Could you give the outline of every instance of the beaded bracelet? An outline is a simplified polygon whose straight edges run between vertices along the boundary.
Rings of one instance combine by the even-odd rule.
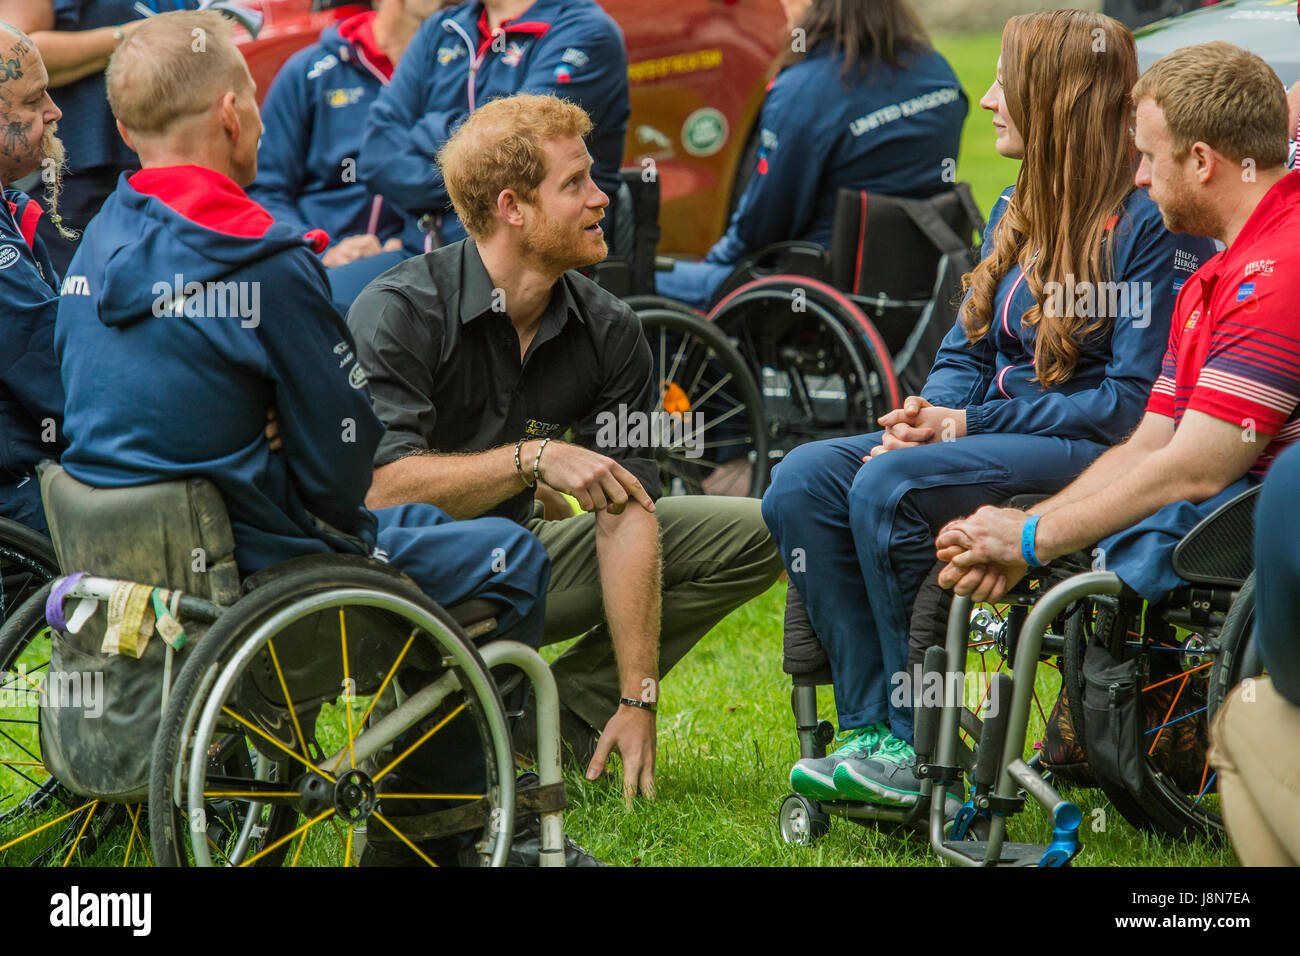
[[[533,469],[533,485],[536,485],[540,480],[539,468],[542,452],[551,439],[547,438],[541,441],[535,457]]]

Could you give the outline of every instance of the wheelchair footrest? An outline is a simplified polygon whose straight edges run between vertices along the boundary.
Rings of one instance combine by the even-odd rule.
[[[1003,842],[996,865],[1006,867],[1032,867],[1041,865],[1050,847],[1045,845],[1011,842]],[[983,863],[988,849],[988,841],[965,841],[949,840],[944,842],[944,847],[967,858],[974,864]]]
[[[517,813],[544,813],[562,811],[567,808],[567,796],[564,781],[555,784],[516,790],[516,803]]]

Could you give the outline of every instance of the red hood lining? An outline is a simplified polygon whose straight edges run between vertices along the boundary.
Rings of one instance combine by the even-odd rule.
[[[262,238],[275,221],[269,212],[250,198],[239,186],[226,176],[210,169],[193,164],[143,169],[129,177],[128,182],[138,192],[158,199],[174,211],[200,226],[216,232],[242,238]],[[328,238],[322,230],[312,230],[305,238],[318,252],[328,245]]]
[[[391,80],[395,66],[389,58],[378,45],[375,38],[373,25],[377,11],[365,11],[341,21],[337,28],[342,39],[357,48],[364,56],[367,62],[380,72],[385,80]]]

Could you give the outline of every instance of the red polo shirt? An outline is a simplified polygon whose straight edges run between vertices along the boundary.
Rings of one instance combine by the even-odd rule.
[[[1186,281],[1176,301],[1168,348],[1146,410],[1175,419],[1175,428],[1189,409],[1274,437],[1250,471],[1261,478],[1275,458],[1300,436],[1300,236],[1300,173],[1290,171],[1264,195],[1231,247],[1210,259]]]

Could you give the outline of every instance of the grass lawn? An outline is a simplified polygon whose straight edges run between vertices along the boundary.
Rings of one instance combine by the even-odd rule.
[[[766,594],[730,615],[665,679],[659,715],[658,798],[626,809],[614,779],[590,783],[573,773],[568,778],[570,808],[565,820],[569,834],[589,851],[615,865],[694,866],[760,866],[937,865],[925,839],[918,833],[889,832],[834,819],[829,834],[811,848],[784,845],[777,830],[777,809],[788,790],[787,773],[799,754],[790,707],[790,679],[781,672],[781,631],[785,584],[779,583]],[[1083,848],[1076,865],[1235,865],[1230,848],[1147,836],[1133,829],[1098,791],[1078,790],[1067,793],[1084,810]],[[1010,822],[1011,840],[1049,842],[1051,829],[1046,816],[1031,800],[1031,809]],[[1050,668],[1040,668],[1040,698],[1049,709],[1059,683]],[[820,692],[821,716],[835,719],[830,688]],[[1042,719],[1031,721],[1031,741],[1041,737]]]

